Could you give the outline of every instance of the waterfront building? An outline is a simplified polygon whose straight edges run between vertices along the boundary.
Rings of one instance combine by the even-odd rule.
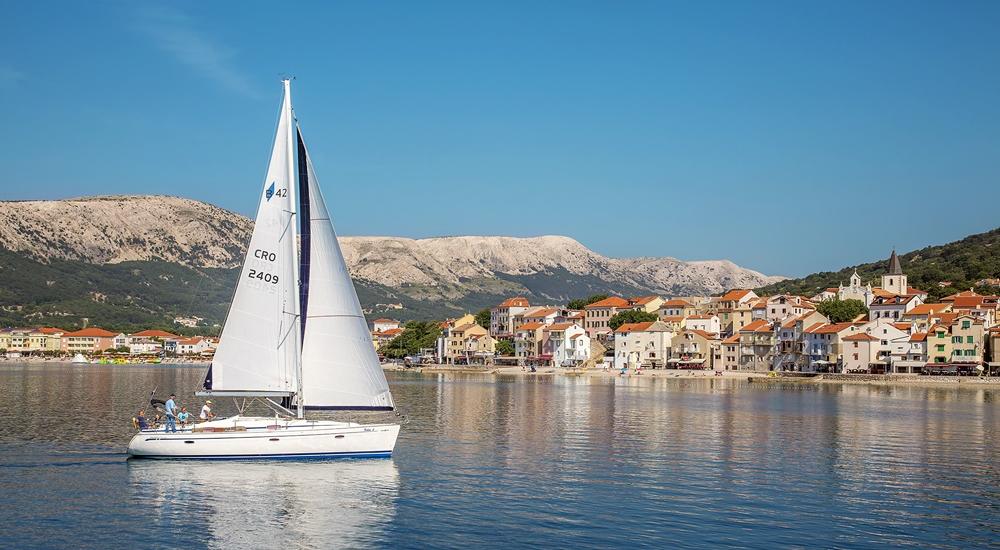
[[[201,337],[194,337],[178,340],[176,349],[176,353],[183,355],[200,355],[205,352],[211,347],[209,341]]]
[[[681,329],[671,340],[671,348],[670,357],[667,362],[668,366],[675,368],[684,368],[697,369],[714,368],[716,352],[720,347],[719,335],[693,329]]]
[[[454,363],[460,359],[470,362],[473,357],[481,357],[485,355],[492,355],[495,349],[495,340],[491,337],[486,329],[475,323],[474,321],[455,326],[448,331],[448,339],[446,353],[447,361]]]
[[[739,370],[739,350],[740,334],[735,334],[721,341],[720,349],[722,357],[721,362],[722,370],[731,371]]]
[[[633,367],[637,365],[646,368],[664,367],[669,358],[672,340],[674,333],[670,326],[660,321],[637,323],[624,323],[615,331],[614,350],[614,368],[619,369],[625,367]]]
[[[892,372],[904,374],[919,374],[928,361],[927,332],[915,332],[909,335],[907,343],[908,345],[903,352],[897,355],[894,350],[891,362],[892,368]]]
[[[867,373],[871,372],[872,367],[876,360],[878,349],[878,338],[864,332],[857,333],[848,335],[843,338],[843,371],[847,373]],[[884,363],[882,367],[884,370]]]
[[[989,348],[990,352],[989,359],[989,365],[991,369],[995,369],[1000,368],[1000,326],[990,328],[988,335],[989,337]]]
[[[498,305],[490,310],[490,325],[488,333],[494,338],[511,338],[515,327],[514,322],[514,316],[523,312],[531,306],[529,302],[524,296],[517,296],[505,300]]]
[[[131,355],[140,355],[159,354],[163,349],[163,345],[162,341],[157,339],[132,336],[129,340],[128,348]]]
[[[627,309],[631,306],[628,301],[619,297],[610,297],[585,306],[585,329],[588,335],[592,339],[599,339],[612,333],[608,324],[611,318],[621,310]]]
[[[857,328],[853,323],[847,322],[843,323],[816,323],[804,330],[805,342],[805,350],[809,357],[809,371],[818,372],[839,372],[843,359],[842,339],[855,332]]]
[[[809,366],[809,356],[806,349],[805,330],[816,323],[826,323],[830,321],[823,315],[813,310],[802,315],[788,319],[781,323],[777,330],[777,341],[776,348],[773,358],[773,366],[774,370],[791,371],[807,371]],[[740,335],[736,335],[737,342]]]
[[[113,347],[115,338],[118,334],[99,328],[91,327],[72,332],[63,333],[62,341],[62,351],[72,354],[79,353],[92,353],[101,352]]]
[[[776,348],[776,340],[774,328],[771,322],[764,319],[759,319],[748,324],[739,330],[739,364],[740,370],[760,371],[767,371],[773,369],[773,361]]]
[[[928,345],[929,366],[937,367],[959,365],[979,364],[983,362],[985,349],[984,340],[985,333],[982,320],[966,314],[956,314],[949,324],[942,323],[932,326],[928,332]]]
[[[894,365],[894,361],[906,356],[910,353],[911,346],[910,337],[911,323],[901,322],[894,322],[887,318],[881,318],[859,325],[860,331],[877,339],[877,344],[873,345],[876,351],[875,359],[869,362],[869,372],[882,374],[886,373],[899,372]]]
[[[590,358],[590,340],[583,328],[574,323],[556,323],[543,328],[543,332],[546,333],[544,345],[544,355],[549,355],[554,366],[571,367],[578,366]]]
[[[543,328],[546,326],[539,322],[523,323],[516,328],[514,337],[515,357],[518,357],[518,362],[522,365],[539,361],[543,352],[544,336]]]

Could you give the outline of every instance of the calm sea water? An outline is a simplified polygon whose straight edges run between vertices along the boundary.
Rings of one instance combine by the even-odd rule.
[[[268,463],[125,461],[124,449],[131,434],[129,420],[153,387],[189,396],[203,376],[202,368],[1,364],[0,380],[0,547],[290,548],[527,546],[542,547],[721,547],[770,548],[788,546],[862,548],[897,546],[966,548],[996,546],[1000,540],[1000,391],[993,389],[938,389],[823,385],[758,386],[735,380],[670,380],[641,377],[614,379],[559,378],[495,379],[490,376],[390,374],[394,395],[408,416],[392,459]],[[200,407],[193,397],[181,400]]]

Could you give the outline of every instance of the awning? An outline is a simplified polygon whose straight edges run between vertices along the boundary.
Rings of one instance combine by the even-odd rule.
[[[668,360],[667,363],[679,363],[681,360],[677,358],[672,358]]]
[[[704,362],[706,360],[703,358],[699,359],[691,359],[679,361],[682,363],[689,364],[699,364]]]

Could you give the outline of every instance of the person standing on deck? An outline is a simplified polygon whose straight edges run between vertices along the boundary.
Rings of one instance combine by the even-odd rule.
[[[177,407],[174,400],[175,398],[175,394],[171,394],[165,405],[166,419],[165,432],[176,432],[176,419]]]

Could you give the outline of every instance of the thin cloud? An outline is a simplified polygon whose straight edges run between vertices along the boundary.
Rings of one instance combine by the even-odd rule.
[[[253,98],[260,98],[259,94],[244,75],[233,66],[236,50],[218,42],[211,36],[199,30],[195,21],[185,14],[164,5],[145,5],[136,12],[136,28],[151,39],[155,45],[178,61],[229,90]]]

